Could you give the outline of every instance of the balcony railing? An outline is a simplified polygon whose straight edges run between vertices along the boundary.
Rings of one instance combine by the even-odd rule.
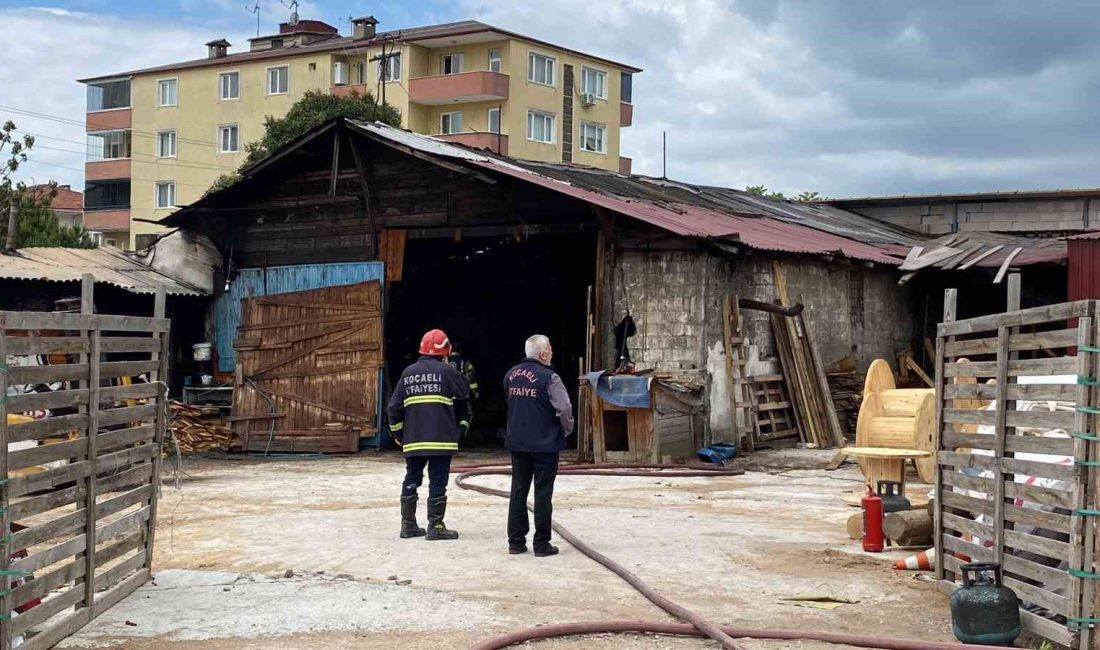
[[[632,103],[624,102],[620,102],[620,127],[628,127],[632,125],[633,111],[633,107]]]
[[[409,83],[409,97],[412,102],[427,105],[442,105],[455,103],[506,100],[509,94],[509,75],[486,71],[477,71],[456,74],[425,77],[411,79]]]

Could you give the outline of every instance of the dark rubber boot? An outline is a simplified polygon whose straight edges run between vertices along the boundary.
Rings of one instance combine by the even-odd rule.
[[[414,537],[425,536],[426,531],[417,525],[415,518],[418,499],[416,495],[401,497],[401,524],[400,537],[404,539]]]
[[[534,550],[534,555],[537,557],[543,557],[552,556],[558,554],[559,552],[558,548],[548,543],[545,547],[536,547]]]
[[[522,554],[526,553],[528,549],[526,545],[516,546],[509,545],[509,554],[514,555]]]
[[[458,538],[459,534],[455,531],[447,529],[444,523],[444,518],[446,510],[447,499],[446,495],[441,497],[429,498],[427,501],[427,509],[428,527],[426,535],[426,540],[453,540]]]

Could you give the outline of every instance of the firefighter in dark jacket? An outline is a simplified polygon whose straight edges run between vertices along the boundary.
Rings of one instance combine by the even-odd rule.
[[[539,557],[555,555],[559,550],[551,544],[552,499],[560,452],[565,446],[565,438],[572,433],[574,421],[570,399],[561,379],[551,367],[552,351],[549,339],[541,334],[528,338],[525,344],[526,358],[506,373],[504,387],[507,400],[507,420],[506,447],[511,452],[512,472],[507,531],[510,554],[526,553],[526,536],[529,530],[526,502],[533,480],[534,486],[534,512],[535,532],[533,538],[534,554]]]
[[[407,469],[401,492],[401,538],[424,536],[429,540],[451,540],[459,538],[457,532],[447,529],[444,523],[447,502],[446,489],[452,456],[469,427],[469,391],[467,381],[446,361],[452,347],[445,333],[437,328],[424,334],[420,346],[420,358],[404,370],[398,381],[387,407],[390,430],[405,455]],[[429,476],[429,497],[427,503],[428,530],[421,528],[416,524],[417,491],[422,482],[425,466]]]

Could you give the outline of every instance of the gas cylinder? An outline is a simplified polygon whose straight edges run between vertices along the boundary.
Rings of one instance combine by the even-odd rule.
[[[863,513],[862,540],[862,546],[865,551],[872,552],[883,552],[885,539],[882,526],[883,520],[883,499],[872,492],[869,485],[867,491],[860,501]]]
[[[1016,594],[1009,588],[1002,585],[1001,566],[995,563],[971,563],[960,566],[964,585],[954,592],[950,599],[953,633],[961,643],[1011,646],[1021,631],[1019,604]]]
[[[881,480],[877,482],[877,494],[883,501],[883,514],[900,511],[910,510],[911,506],[910,502],[901,492],[901,483],[897,481],[887,480]]]

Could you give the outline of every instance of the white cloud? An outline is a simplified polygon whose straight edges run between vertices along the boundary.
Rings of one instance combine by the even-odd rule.
[[[31,7],[4,10],[5,33],[19,37],[6,40],[6,60],[15,63],[0,67],[0,105],[42,114],[54,119],[23,115],[0,107],[0,118],[13,120],[19,129],[39,136],[29,162],[16,173],[16,179],[29,183],[53,180],[82,189],[84,159],[86,91],[75,79],[114,73],[175,61],[198,58],[205,54],[203,44],[213,36],[211,31],[198,25],[191,26],[48,8]]]

